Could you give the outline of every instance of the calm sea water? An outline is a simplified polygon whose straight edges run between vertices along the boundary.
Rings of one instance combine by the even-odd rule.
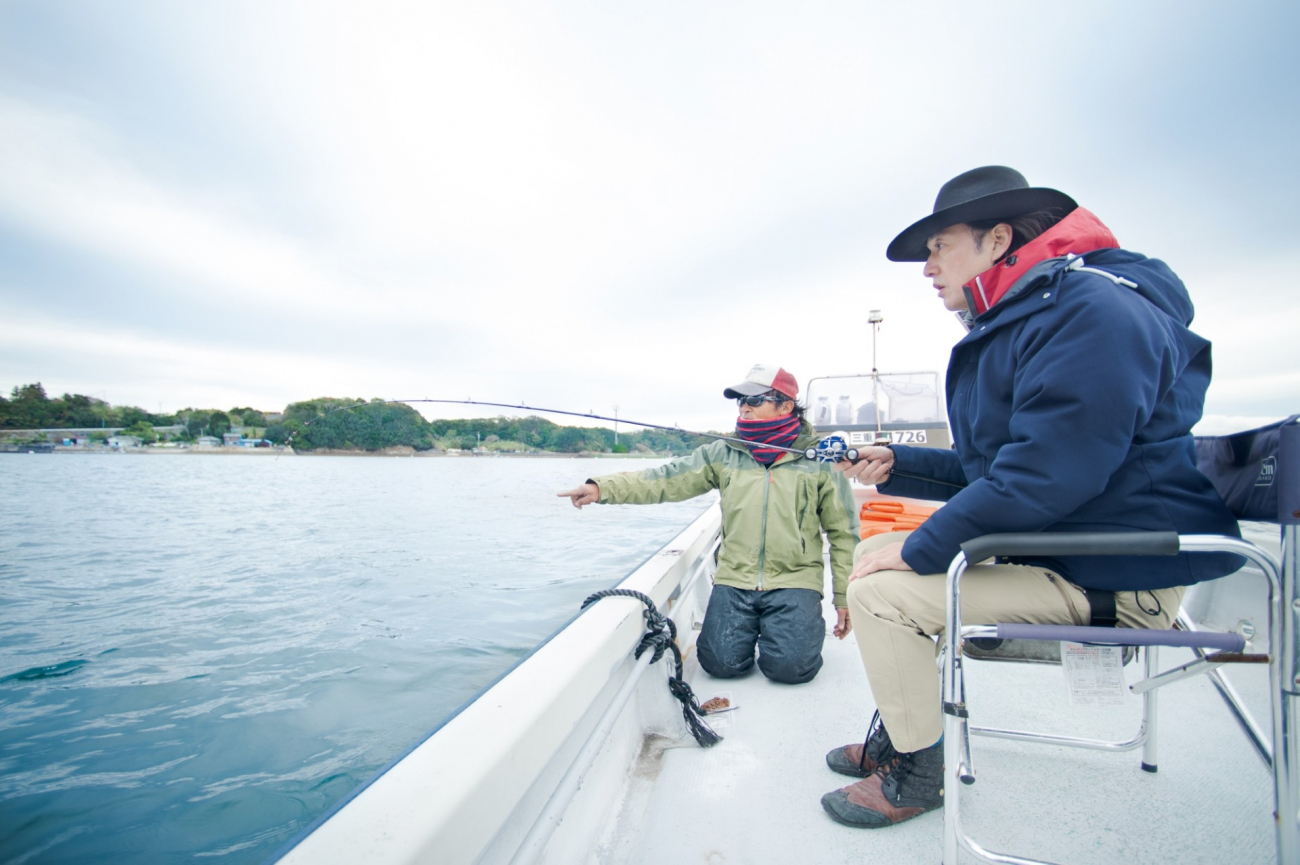
[[[575,614],[584,596],[619,580],[662,546],[707,505],[706,500],[649,507],[588,507],[579,512],[554,495],[593,474],[654,465],[642,460],[398,459],[332,457],[59,455],[0,455],[0,863],[160,863],[207,859],[227,863],[260,862],[319,814],[418,739]]]

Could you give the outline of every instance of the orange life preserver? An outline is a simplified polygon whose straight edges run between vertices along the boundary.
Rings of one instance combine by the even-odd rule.
[[[916,505],[899,501],[874,499],[864,502],[860,510],[861,536],[862,540],[881,533],[916,530],[938,507]]]

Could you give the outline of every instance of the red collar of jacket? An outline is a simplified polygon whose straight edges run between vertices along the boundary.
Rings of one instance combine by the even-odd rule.
[[[972,302],[973,313],[977,316],[985,312],[1003,298],[1008,290],[1032,267],[1042,261],[1071,254],[1080,255],[1100,249],[1118,247],[1119,243],[1111,232],[1094,214],[1082,207],[1078,207],[1051,228],[963,286]]]

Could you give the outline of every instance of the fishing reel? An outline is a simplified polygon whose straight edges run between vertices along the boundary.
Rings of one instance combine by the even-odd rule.
[[[804,454],[807,459],[822,462],[838,462],[847,460],[851,462],[858,460],[859,454],[858,449],[849,447],[847,443],[846,434],[838,432],[824,437],[813,447],[809,447]]]

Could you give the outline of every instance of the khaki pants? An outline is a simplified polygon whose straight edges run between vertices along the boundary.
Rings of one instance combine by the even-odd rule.
[[[850,616],[874,699],[895,747],[903,753],[922,749],[936,743],[943,734],[935,636],[942,634],[945,626],[946,575],[921,575],[911,571],[885,570],[851,582],[847,593]],[[964,624],[1010,623],[1087,625],[1091,616],[1084,590],[1046,569],[1032,566],[987,564],[968,569],[961,582],[962,620]],[[1122,627],[1168,628],[1177,614],[1184,587],[1116,594],[1116,617]],[[910,532],[875,535],[855,547],[854,562],[865,554],[906,539]]]

